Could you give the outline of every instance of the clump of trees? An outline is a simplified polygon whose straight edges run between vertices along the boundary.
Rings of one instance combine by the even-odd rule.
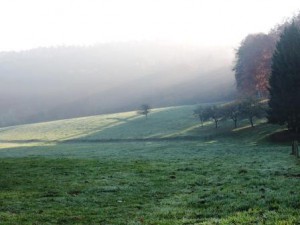
[[[239,100],[220,106],[210,106],[197,108],[193,113],[199,117],[201,124],[209,119],[214,121],[216,129],[219,127],[219,122],[226,119],[232,120],[235,128],[238,126],[238,121],[247,118],[252,128],[254,125],[254,119],[263,117],[267,115],[268,121],[275,124],[287,124],[288,130],[296,134],[300,134],[300,12],[298,15],[275,27],[267,34],[260,33],[248,35],[241,43],[240,47],[236,51],[236,60],[234,68]],[[263,105],[261,99],[270,99],[267,107],[266,101]]]
[[[207,107],[202,106],[198,106],[194,111],[194,115],[198,117],[201,123],[202,128],[203,127],[203,123],[208,120],[211,119],[213,120],[215,124],[215,128],[218,128],[219,122],[219,121],[223,119],[224,115],[221,107],[216,105],[213,105],[209,106],[205,106]]]
[[[242,41],[240,46],[236,51],[236,60],[235,65],[233,69],[235,73],[236,83],[238,92],[240,96],[249,96],[261,98],[269,97],[269,80],[273,69],[272,64],[272,58],[274,53],[276,53],[277,49],[276,43],[281,39],[281,36],[284,32],[285,28],[289,27],[293,23],[296,27],[300,28],[300,13],[291,19],[281,24],[276,26],[267,34],[260,33],[256,34],[250,34]]]
[[[243,101],[238,108],[238,115],[246,115],[252,127],[254,127],[253,118],[262,116],[262,104],[257,104],[255,98],[260,98],[265,97],[269,98],[268,104],[267,117],[269,123],[283,125],[287,125],[289,132],[289,136],[293,138],[292,150],[292,154],[299,157],[298,142],[300,131],[300,13],[289,21],[277,26],[267,34],[253,34],[249,35],[242,41],[241,45],[236,52],[236,63],[234,68],[237,87],[240,96],[252,96],[247,101]],[[227,110],[234,122],[236,128],[236,116],[235,111]]]
[[[245,99],[236,101],[221,105],[200,106],[194,110],[194,115],[198,117],[201,123],[202,128],[204,122],[210,120],[214,122],[215,128],[218,128],[220,121],[228,120],[232,120],[234,125],[234,129],[238,127],[238,121],[244,119],[248,119],[250,125],[254,128],[254,118],[261,118],[265,116],[266,108],[266,104],[254,98],[247,98]]]

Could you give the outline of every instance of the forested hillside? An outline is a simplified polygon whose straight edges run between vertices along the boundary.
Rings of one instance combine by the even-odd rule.
[[[133,110],[145,103],[150,104],[154,107],[222,100],[230,98],[234,91],[234,77],[231,70],[233,57],[233,52],[223,48],[209,49],[191,46],[181,46],[163,43],[141,42],[131,42],[127,43],[115,43],[84,47],[68,47],[42,48],[19,52],[1,52],[0,57],[0,125],[4,126],[24,123],[89,115],[103,113]]]

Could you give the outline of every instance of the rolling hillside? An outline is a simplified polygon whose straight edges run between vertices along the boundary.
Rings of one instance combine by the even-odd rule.
[[[205,123],[207,126],[201,128],[197,120],[193,115],[193,110],[196,106],[193,105],[189,106],[183,106],[162,108],[152,109],[148,119],[134,111],[122,113],[108,114],[55,121],[31,124],[8,127],[0,129],[0,140],[3,146],[9,143],[21,144],[32,143],[43,143],[88,142],[131,141],[138,140],[154,140],[159,139],[163,140],[174,139],[191,139],[212,138],[216,136],[228,135],[237,136],[243,133],[243,128],[235,129],[238,131],[232,131],[232,124],[228,121],[224,122],[218,130],[211,129],[212,124],[211,120]],[[251,139],[257,140],[263,138],[272,132],[277,126],[262,124],[253,132],[248,130],[251,134]],[[247,121],[243,120],[240,125],[247,127]]]
[[[233,130],[231,121],[222,122],[219,129],[214,129],[212,122],[206,122],[203,128],[192,114],[195,105],[155,109],[149,115],[148,119],[133,112],[102,115],[3,128],[0,131],[0,224],[115,224],[119,225],[148,224],[171,225],[180,224],[296,224],[299,220],[300,199],[299,160],[289,155],[290,147],[269,142],[267,137],[276,130],[283,128],[257,121],[254,128],[249,127],[246,121],[242,121],[237,129]]]
[[[78,117],[108,113],[130,111],[142,104],[146,103],[156,107],[162,107],[178,105],[193,104],[200,102],[217,101],[231,98],[235,91],[234,76],[232,71],[233,51],[217,47],[208,49],[203,47],[190,46],[151,42],[129,42],[124,43],[109,43],[86,47],[70,47],[40,48],[19,52],[0,52],[0,126],[5,126]]]
[[[192,111],[195,106],[185,106],[181,107],[175,107],[156,109],[152,110],[147,121],[144,116],[138,115],[136,111],[123,113],[109,114],[71,119],[40,123],[16,126],[4,128],[0,129],[0,138],[1,142],[28,141],[34,142],[35,140],[41,142],[54,141],[78,140],[76,139],[84,140],[119,139],[141,138],[156,137],[163,137],[171,134],[175,132],[179,132],[184,129],[195,124],[195,118],[193,118]],[[160,126],[162,122],[164,125]]]

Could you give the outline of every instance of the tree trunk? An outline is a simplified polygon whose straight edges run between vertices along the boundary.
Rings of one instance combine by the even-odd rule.
[[[254,127],[253,121],[253,117],[249,117],[249,121],[251,125],[251,127]]]
[[[298,145],[298,141],[293,142],[295,143],[295,155],[298,159],[299,157],[299,152]]]
[[[237,128],[237,120],[234,120],[234,127]]]
[[[215,128],[218,128],[218,120],[215,120]]]
[[[199,119],[201,123],[201,127],[203,127],[203,120],[199,114]]]
[[[292,150],[291,155],[296,155],[295,152],[295,139],[292,143]]]

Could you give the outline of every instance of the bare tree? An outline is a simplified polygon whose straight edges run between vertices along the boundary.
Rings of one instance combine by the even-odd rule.
[[[204,121],[205,121],[209,119],[209,115],[207,114],[207,110],[206,108],[202,106],[198,106],[194,111],[194,116],[197,116],[199,119],[201,123],[202,128],[203,126]]]
[[[140,110],[139,108],[138,114],[145,115],[147,120],[148,115],[150,112],[151,107],[147,104],[143,104],[142,106],[141,104]]]
[[[234,123],[234,128],[237,128],[237,123],[239,119],[241,116],[241,103],[236,101],[235,102],[229,103],[223,106],[223,109],[225,117],[231,119]]]
[[[207,115],[207,118],[211,118],[214,122],[215,124],[215,128],[218,128],[219,122],[220,121],[224,118],[224,115],[221,107],[220,106],[212,105],[214,106],[210,106],[206,108],[205,109],[204,114],[206,118]]]
[[[244,100],[243,101],[241,104],[241,113],[244,117],[248,118],[251,127],[254,127],[254,118],[261,118],[265,116],[266,111],[264,105],[254,98],[248,98]]]

